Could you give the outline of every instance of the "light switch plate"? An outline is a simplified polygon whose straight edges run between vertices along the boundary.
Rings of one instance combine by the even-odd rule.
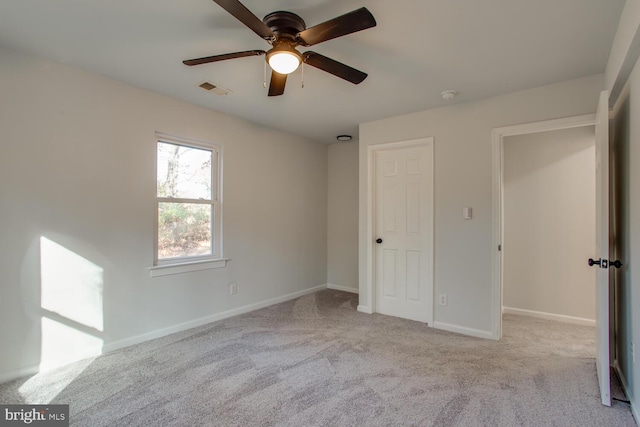
[[[463,219],[466,220],[471,220],[472,218],[472,207],[466,207],[464,208],[463,209]]]

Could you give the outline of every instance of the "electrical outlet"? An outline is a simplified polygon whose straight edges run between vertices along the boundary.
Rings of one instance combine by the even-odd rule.
[[[237,283],[235,282],[233,282],[229,284],[229,291],[230,295],[233,295],[237,294]]]
[[[447,294],[440,294],[439,297],[439,304],[442,306],[447,306]]]

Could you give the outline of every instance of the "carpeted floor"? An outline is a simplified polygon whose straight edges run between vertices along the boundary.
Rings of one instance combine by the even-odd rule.
[[[627,404],[617,402],[610,408],[600,405],[594,362],[594,329],[517,316],[505,316],[503,341],[495,342],[434,330],[421,323],[380,315],[368,315],[356,312],[357,295],[327,289],[308,296],[128,348],[91,360],[86,360],[50,372],[0,385],[0,403],[69,403],[73,426],[587,426],[636,426]]]

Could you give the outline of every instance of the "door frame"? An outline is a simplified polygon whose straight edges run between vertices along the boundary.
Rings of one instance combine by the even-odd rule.
[[[504,218],[503,203],[504,140],[505,137],[574,128],[586,126],[595,126],[595,113],[577,116],[496,128],[492,129],[492,231],[492,307],[491,311],[492,317],[492,338],[499,341],[502,337],[503,278],[503,251],[499,249],[503,243],[503,222]]]
[[[371,145],[367,147],[367,167],[366,176],[367,182],[366,205],[367,206],[365,232],[366,248],[364,256],[365,270],[364,280],[360,279],[360,285],[365,284],[365,292],[360,291],[360,299],[357,310],[369,314],[376,313],[375,276],[375,245],[374,241],[375,231],[375,164],[375,152],[385,150],[398,149],[421,146],[431,147],[431,170],[434,186],[432,193],[433,201],[433,211],[431,224],[429,224],[433,238],[431,244],[432,257],[428,261],[431,266],[431,278],[430,276],[432,307],[434,299],[433,295],[435,290],[434,282],[435,236],[435,156],[434,137],[425,137],[415,139]],[[432,308],[427,322],[429,326],[433,326],[434,308]]]

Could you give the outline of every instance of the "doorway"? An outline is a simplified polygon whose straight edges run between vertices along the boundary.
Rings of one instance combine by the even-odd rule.
[[[595,126],[582,126],[564,129],[509,136],[503,139],[503,295],[503,312],[591,326],[595,326],[595,274],[585,261],[595,253]]]
[[[546,121],[512,126],[494,129],[492,133],[493,170],[493,237],[492,266],[493,288],[492,308],[493,338],[499,340],[502,336],[502,315],[503,305],[504,253],[503,249],[504,237],[504,181],[503,177],[504,167],[504,154],[505,138],[521,135],[527,135],[539,133],[594,126],[596,118],[594,114]]]
[[[493,302],[493,317],[495,338],[500,339],[502,335],[502,308],[503,304],[504,254],[503,248],[504,236],[504,154],[505,138],[509,136],[530,134],[540,132],[574,128],[595,125],[595,162],[596,236],[595,243],[597,260],[589,259],[589,266],[598,266],[596,278],[595,318],[596,328],[596,368],[602,403],[610,407],[609,356],[610,352],[609,325],[609,273],[607,269],[609,264],[609,174],[608,170],[609,140],[608,123],[609,119],[608,102],[608,91],[601,92],[596,115],[588,115],[495,129],[492,134],[493,146],[493,213],[494,225],[493,242],[495,246],[492,252],[493,284],[494,297]]]

